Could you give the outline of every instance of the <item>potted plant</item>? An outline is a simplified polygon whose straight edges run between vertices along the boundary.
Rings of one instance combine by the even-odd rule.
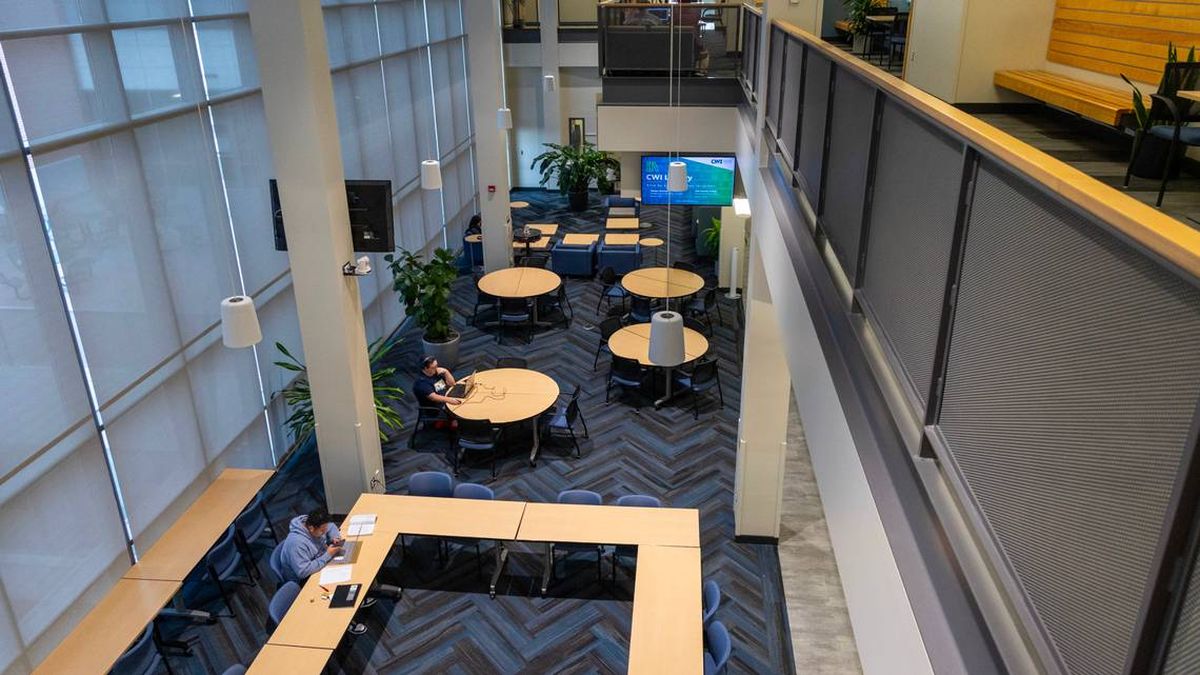
[[[393,274],[393,290],[399,293],[407,315],[411,316],[423,330],[422,342],[424,353],[436,357],[444,366],[451,367],[457,364],[460,336],[451,326],[452,313],[449,302],[452,282],[459,276],[454,256],[448,249],[438,248],[428,261],[423,261],[414,253],[401,249],[398,255],[387,254],[384,258]]]
[[[710,227],[703,229],[700,233],[698,250],[697,254],[703,257],[718,257],[720,247],[721,225],[721,219],[714,217],[710,217]]]
[[[610,172],[619,173],[619,161],[606,152],[597,150],[592,143],[585,141],[579,148],[551,143],[543,144],[550,149],[534,158],[530,166],[541,174],[540,184],[545,186],[552,181],[557,181],[559,192],[568,195],[570,210],[581,211],[587,208],[589,186],[594,180],[602,193],[611,190]]]
[[[1131,158],[1130,173],[1135,176],[1150,179],[1162,179],[1165,166],[1171,178],[1177,176],[1180,169],[1182,153],[1171,159],[1168,167],[1167,154],[1170,150],[1170,142],[1149,134],[1149,129],[1155,121],[1150,119],[1150,110],[1146,105],[1146,99],[1137,85],[1127,75],[1121,74],[1121,78],[1131,87],[1134,128],[1134,151]],[[1166,96],[1173,96],[1180,90],[1195,89],[1197,85],[1195,73],[1187,70],[1182,81],[1167,76],[1171,69],[1164,68],[1164,74],[1157,88],[1157,93]],[[1177,51],[1173,44],[1169,42],[1166,63],[1173,64],[1178,62]],[[1191,64],[1195,62],[1195,47],[1189,49],[1185,63]]]
[[[401,402],[405,393],[400,388],[390,385],[395,373],[395,367],[381,367],[395,343],[382,338],[371,343],[368,350],[374,394],[374,403],[379,424],[378,431],[381,441],[388,441],[390,432],[403,428],[403,423],[399,414],[392,408],[392,404]],[[282,343],[276,342],[275,347],[283,356],[283,360],[276,360],[274,364],[299,375],[292,385],[282,391],[285,402],[289,405],[291,413],[285,422],[296,444],[304,442],[315,430],[315,420],[306,365],[294,357]]]
[[[856,53],[865,53],[866,49],[865,41],[869,28],[869,23],[866,18],[875,4],[874,0],[843,0],[843,5],[847,14],[847,20],[852,38],[851,52]]]
[[[523,5],[522,0],[504,0],[504,9],[507,13],[511,21],[511,26],[516,29],[520,29],[524,28],[524,19],[522,15]]]

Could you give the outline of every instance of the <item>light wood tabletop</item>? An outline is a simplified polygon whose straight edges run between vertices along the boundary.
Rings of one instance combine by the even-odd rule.
[[[642,297],[655,298],[675,298],[691,295],[703,289],[704,285],[703,278],[692,272],[664,267],[648,267],[634,270],[625,274],[621,280],[621,284],[628,292]]]
[[[471,243],[478,243],[482,242],[482,234],[471,234],[464,237],[464,241]]]
[[[365,493],[358,500],[350,512],[351,516],[359,514],[377,514],[375,536],[381,533],[440,536],[502,540],[515,540],[526,503],[518,501],[463,499]]]
[[[611,232],[605,234],[604,240],[606,244],[615,246],[630,245],[635,245],[639,243],[639,235],[635,233],[621,233]]]
[[[703,639],[701,584],[701,552],[699,548],[644,545],[638,547],[628,671],[635,674],[680,673],[703,673]]]
[[[351,565],[351,579],[343,584],[362,584],[361,588],[352,607],[330,608],[328,596],[335,590],[333,585],[327,586],[329,593],[322,589],[319,582],[320,572],[312,574],[302,586],[301,591],[289,610],[268,640],[269,644],[334,650],[343,637],[358,607],[365,598],[369,588],[396,540],[396,533],[377,529],[373,535],[355,538],[359,543],[359,549],[355,560]]]
[[[497,297],[512,298],[523,298],[534,297],[555,291],[561,283],[561,278],[552,271],[534,267],[513,267],[497,270],[487,274],[480,278],[478,285],[483,292]]]
[[[640,226],[638,217],[610,217],[606,219],[606,229],[621,230],[637,230]]]
[[[322,649],[268,644],[263,646],[248,669],[249,675],[320,675],[333,652],[331,649]]]
[[[597,242],[599,239],[600,235],[594,234],[568,233],[563,236],[562,243],[566,245],[579,246],[585,246]]]
[[[195,566],[274,473],[268,470],[233,469],[225,469],[142,557],[139,562],[123,575],[127,579],[182,581]]]
[[[643,323],[623,327],[611,335],[608,343],[611,353],[622,358],[632,359],[644,366],[658,366],[649,359],[649,343],[651,324]],[[690,362],[703,356],[709,350],[709,342],[703,334],[688,328],[684,328],[684,340],[685,362]]]
[[[1200,91],[1192,90],[1181,90],[1176,92],[1178,96],[1192,101],[1196,101],[1200,102]]]
[[[543,542],[590,543],[616,545],[649,545],[699,547],[699,513],[698,509],[629,507],[604,505],[598,506],[532,502],[527,504],[517,536],[517,540]]]
[[[495,424],[506,424],[533,418],[549,409],[556,401],[560,393],[559,386],[552,378],[536,371],[524,369],[503,368],[477,372],[475,376],[477,385],[462,404],[447,404],[451,413],[461,418],[475,420],[489,420]]]
[[[510,201],[509,207],[513,209],[521,209],[529,207],[529,202],[525,201],[518,200]]]
[[[544,237],[549,237],[554,235],[557,233],[559,225],[556,223],[526,223],[525,227],[536,229],[540,231]]]
[[[523,250],[527,248],[534,250],[544,250],[548,248],[551,242],[550,236],[544,236],[533,242],[525,243],[514,241],[511,246],[515,249]]]
[[[140,636],[162,607],[168,603],[181,584],[177,581],[165,581],[121,579],[115,585],[88,614],[83,617],[73,630],[33,672],[50,674],[73,673],[106,673],[130,644]]]
[[[642,246],[647,247],[658,247],[664,245],[664,240],[660,238],[656,237],[646,237],[640,239],[639,242]]]

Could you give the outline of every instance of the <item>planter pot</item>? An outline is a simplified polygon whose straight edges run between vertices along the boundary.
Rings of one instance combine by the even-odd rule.
[[[422,344],[424,351],[424,355],[434,356],[442,367],[451,368],[456,367],[459,355],[459,348],[460,338],[459,334],[454,333],[448,341],[442,342],[430,342],[422,336]]]
[[[571,211],[579,212],[585,210],[588,205],[588,192],[586,189],[581,191],[569,191],[568,193],[569,207]]]
[[[1166,159],[1171,143],[1154,136],[1146,135],[1139,131],[1138,135],[1142,136],[1142,142],[1137,154],[1133,159],[1131,170],[1132,175],[1140,178],[1161,180],[1163,176],[1163,169],[1167,164]],[[1170,178],[1177,178],[1179,174],[1183,152],[1177,151],[1175,156],[1171,158],[1168,169]]]
[[[867,43],[867,39],[865,35],[861,34],[856,34],[852,36],[851,48],[852,54],[861,55],[866,53]]]

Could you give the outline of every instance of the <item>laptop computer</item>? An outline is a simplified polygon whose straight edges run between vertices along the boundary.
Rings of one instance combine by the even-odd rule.
[[[336,564],[351,564],[356,562],[360,546],[360,542],[356,541],[345,541],[342,546],[342,551],[336,556],[331,559],[331,563]]]
[[[468,397],[473,390],[475,383],[476,370],[468,377],[452,386],[447,392],[445,396],[452,398],[464,399]]]

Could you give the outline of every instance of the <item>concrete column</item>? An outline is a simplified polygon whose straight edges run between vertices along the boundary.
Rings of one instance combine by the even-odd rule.
[[[287,236],[294,289],[317,426],[316,434],[328,510],[345,514],[361,493],[368,490],[374,477],[383,485],[383,466],[357,279],[343,276],[342,265],[353,259],[343,170],[320,0],[250,0],[250,17],[262,82],[265,113]]]
[[[556,88],[552,91],[543,91],[543,143],[565,143],[560,98],[561,89],[559,44],[558,37],[559,15],[558,0],[539,0],[538,10],[539,14],[542,74],[544,83],[547,76],[553,77]],[[548,190],[557,186],[547,185]]]
[[[477,0],[462,3],[467,39],[467,55],[471,114],[475,133],[475,151],[476,173],[482,222],[484,266],[488,272],[512,266],[512,230],[509,193],[510,187],[506,134],[497,125],[496,111],[503,106],[504,71],[500,17],[500,3]]]
[[[741,414],[739,421],[734,504],[736,536],[778,539],[780,522],[788,416],[791,386],[779,322],[773,305],[756,239],[751,237],[748,287],[745,294],[746,319],[742,373]]]

